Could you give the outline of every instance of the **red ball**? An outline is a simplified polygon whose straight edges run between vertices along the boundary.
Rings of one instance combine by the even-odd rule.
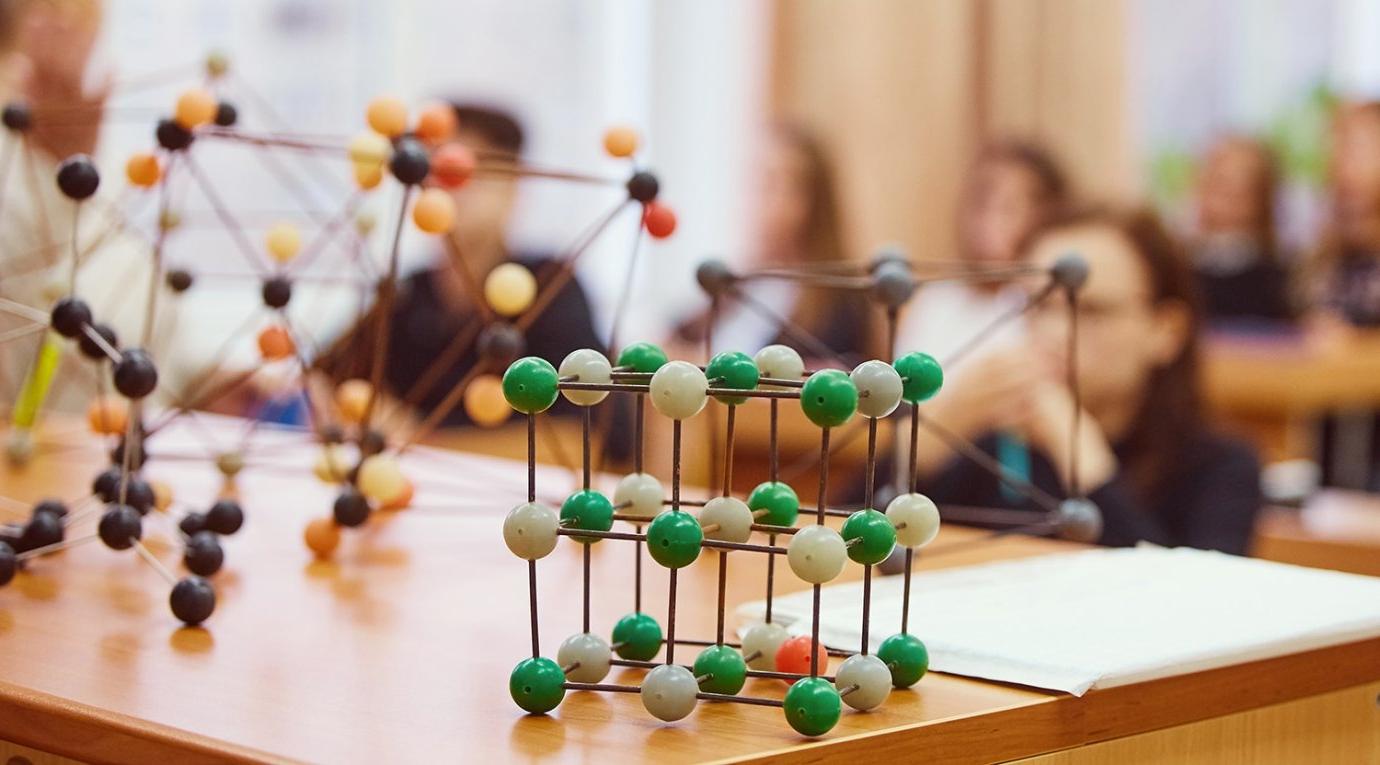
[[[471,176],[476,166],[476,158],[469,148],[459,143],[448,143],[435,150],[431,157],[431,177],[440,185],[447,188],[457,188],[465,184]]]
[[[775,659],[776,671],[781,672],[808,675],[811,670],[811,637],[802,635],[790,638],[783,642],[778,650]],[[819,672],[824,673],[827,667],[828,657],[822,644],[817,644],[819,654]]]
[[[645,205],[643,219],[644,224],[649,234],[655,238],[662,239],[669,237],[675,230],[677,223],[675,213],[668,207],[658,202],[650,202]]]

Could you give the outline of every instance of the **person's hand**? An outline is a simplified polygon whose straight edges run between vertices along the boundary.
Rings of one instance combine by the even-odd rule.
[[[1030,445],[1048,458],[1055,467],[1066,489],[1073,490],[1074,486],[1069,485],[1074,461],[1078,464],[1078,488],[1087,492],[1109,481],[1114,475],[1118,466],[1116,456],[1097,422],[1084,410],[1079,415],[1079,430],[1075,436],[1072,432],[1075,403],[1068,388],[1056,379],[1046,376],[1036,383],[1032,390],[1030,415],[1023,424],[1022,431]],[[1071,434],[1074,440],[1071,450],[1070,442]]]
[[[989,352],[962,365],[946,380],[943,390],[928,408],[930,418],[954,433],[970,441],[992,430],[1023,430],[1033,411],[1033,395],[1042,377],[1042,366],[1025,349],[1009,348]]]
[[[29,136],[34,145],[58,160],[79,153],[93,153],[99,132],[105,103],[112,87],[109,76],[91,90],[85,87],[84,78],[99,28],[98,13],[79,9],[70,4],[34,4],[24,17],[19,32],[16,61],[17,89],[32,109],[33,123]]]

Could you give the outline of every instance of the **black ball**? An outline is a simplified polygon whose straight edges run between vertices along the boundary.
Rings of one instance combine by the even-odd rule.
[[[170,595],[170,606],[174,616],[188,626],[197,626],[208,618],[214,610],[216,602],[215,591],[209,582],[199,576],[190,576],[179,581],[173,588]]]
[[[643,203],[647,203],[655,200],[659,191],[659,182],[656,176],[646,171],[638,171],[632,175],[625,185],[631,199]]]
[[[91,322],[92,316],[89,306],[83,301],[71,296],[60,299],[55,305],[51,313],[51,324],[54,330],[64,337],[72,338],[82,334],[82,327]]]
[[[264,281],[261,292],[263,301],[268,307],[275,309],[283,308],[289,303],[292,293],[292,286],[290,281],[283,277],[273,277]]]
[[[59,500],[49,499],[45,499],[34,506],[32,510],[32,515],[37,515],[42,513],[51,514],[60,519],[64,517],[68,514],[68,509],[66,505]]]
[[[193,142],[193,134],[171,119],[161,119],[158,124],[156,130],[156,138],[161,147],[170,151],[177,151],[185,149]]]
[[[81,353],[88,358],[95,360],[107,359],[104,349],[91,339],[87,333],[83,331],[78,339],[78,346]],[[118,337],[115,331],[110,326],[103,324],[93,324],[91,329],[111,347],[118,350]]]
[[[216,113],[214,119],[215,125],[223,127],[228,127],[232,126],[237,122],[238,116],[237,109],[231,104],[223,101],[218,104]]]
[[[1068,254],[1058,258],[1051,268],[1050,272],[1052,280],[1066,290],[1072,292],[1082,288],[1088,277],[1089,266],[1082,256],[1075,254]]]
[[[13,578],[16,572],[18,564],[15,550],[6,542],[0,542],[0,587],[8,584]]]
[[[736,280],[735,276],[723,261],[715,259],[711,259],[702,262],[696,269],[696,280],[707,295],[712,296],[720,295],[731,290]]]
[[[510,323],[499,321],[486,326],[479,334],[476,343],[480,360],[490,362],[493,366],[505,368],[524,353],[526,343],[522,332]]]
[[[125,503],[132,507],[142,515],[146,515],[155,505],[155,495],[151,485],[141,478],[131,477],[125,490]]]
[[[130,470],[140,470],[147,460],[147,451],[141,437],[137,448],[130,456],[129,466]],[[123,434],[116,445],[110,452],[110,458],[113,465],[124,467],[126,442]],[[119,473],[119,467],[115,472]]]
[[[126,505],[110,504],[98,524],[98,534],[105,545],[114,550],[126,550],[142,537],[142,526],[141,517],[137,510]]]
[[[0,117],[5,127],[18,132],[27,131],[32,125],[32,114],[27,104],[20,102],[6,104]]]
[[[362,525],[368,518],[370,514],[370,507],[364,496],[355,490],[346,490],[339,495],[333,506],[333,515],[337,524],[348,527],[356,527]]]
[[[184,565],[191,572],[200,576],[211,576],[221,569],[224,559],[224,553],[216,534],[210,531],[204,530],[191,536],[186,545],[183,558]]]
[[[121,469],[117,467],[111,467],[97,476],[92,483],[92,492],[105,502],[112,502],[117,499],[121,477]]]
[[[206,529],[221,535],[232,535],[242,527],[244,520],[243,510],[237,502],[227,499],[221,499],[214,503],[206,514],[205,521]]]
[[[99,172],[90,157],[84,154],[76,154],[65,159],[59,166],[56,177],[58,186],[62,193],[71,199],[79,201],[89,198],[96,192],[100,182]]]
[[[428,176],[430,169],[429,157],[425,149],[420,142],[413,138],[404,137],[396,142],[389,166],[391,173],[402,183],[412,185],[419,184]]]
[[[205,514],[197,512],[191,512],[184,516],[179,523],[179,527],[182,532],[190,537],[193,536],[206,529],[206,518]]]
[[[370,429],[362,432],[359,443],[359,448],[362,455],[366,457],[375,455],[381,453],[386,447],[386,439],[381,431],[374,429]]]
[[[166,282],[169,288],[178,293],[184,292],[192,286],[193,282],[193,276],[187,271],[178,269],[168,272],[166,276]]]
[[[332,423],[321,426],[320,433],[320,437],[323,443],[328,444],[339,444],[344,442],[345,436],[344,429],[339,425]]]
[[[61,542],[64,537],[64,526],[60,517],[49,513],[35,513],[25,526],[20,541],[21,547],[25,550],[32,550]]]
[[[894,262],[880,264],[873,275],[872,295],[879,303],[889,309],[898,309],[907,303],[915,292],[917,285],[908,268]]]
[[[123,351],[119,362],[114,366],[113,375],[114,387],[122,395],[131,399],[142,399],[157,387],[158,375],[155,365],[147,352],[139,348],[132,348]]]

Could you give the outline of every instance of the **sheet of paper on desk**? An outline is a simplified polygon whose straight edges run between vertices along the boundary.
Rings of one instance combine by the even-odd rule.
[[[1146,548],[1091,550],[916,574],[912,586],[910,628],[929,648],[932,670],[1075,693],[1175,675],[1380,636],[1380,578],[1304,568],[1196,550]],[[822,591],[821,639],[829,646],[856,650],[860,643],[861,582],[827,586]],[[900,576],[874,577],[870,633],[872,647],[899,630],[902,586]],[[796,634],[810,632],[811,590],[776,599],[773,616]],[[765,608],[760,601],[740,606],[739,616],[760,622]]]

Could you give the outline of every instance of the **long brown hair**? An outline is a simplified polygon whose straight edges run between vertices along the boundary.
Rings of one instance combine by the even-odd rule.
[[[1185,447],[1202,432],[1202,399],[1199,381],[1200,333],[1203,314],[1195,276],[1182,250],[1154,212],[1145,209],[1117,210],[1105,208],[1091,208],[1057,213],[1028,238],[1023,251],[1029,253],[1034,240],[1055,230],[1087,226],[1108,227],[1118,232],[1133,247],[1148,277],[1150,302],[1157,307],[1173,301],[1184,306],[1187,322],[1183,343],[1173,359],[1151,372],[1140,405],[1128,433],[1118,446],[1131,481],[1144,498],[1155,498],[1165,489],[1177,467],[1176,459],[1185,453]]]
[[[1037,215],[1036,226],[1068,205],[1071,196],[1070,187],[1065,174],[1051,154],[1041,146],[1031,141],[1016,139],[1007,139],[990,142],[978,152],[968,170],[962,192],[956,224],[960,258],[969,261],[973,259],[971,248],[972,211],[978,206],[978,200],[990,192],[986,184],[988,169],[1005,165],[1017,167],[1029,173],[1036,183],[1034,204],[1042,211]]]
[[[1252,202],[1256,212],[1254,224],[1250,232],[1259,246],[1262,258],[1268,263],[1278,263],[1280,259],[1278,249],[1276,205],[1280,183],[1279,165],[1274,152],[1263,140],[1244,134],[1226,134],[1215,140],[1203,159],[1202,165],[1208,165],[1217,153],[1231,149],[1241,149],[1249,152],[1258,164],[1258,170],[1251,190]]]
[[[1317,291],[1327,290],[1326,282],[1332,278],[1334,269],[1355,243],[1350,241],[1346,221],[1342,220],[1343,214],[1335,199],[1336,193],[1334,188],[1334,198],[1330,216],[1319,239],[1319,244],[1307,270],[1307,287]],[[1372,119],[1380,125],[1380,100],[1340,105],[1334,117],[1334,135],[1347,120]],[[1373,220],[1380,220],[1380,197],[1375,208],[1368,213]],[[1333,163],[1339,161],[1334,152]]]

